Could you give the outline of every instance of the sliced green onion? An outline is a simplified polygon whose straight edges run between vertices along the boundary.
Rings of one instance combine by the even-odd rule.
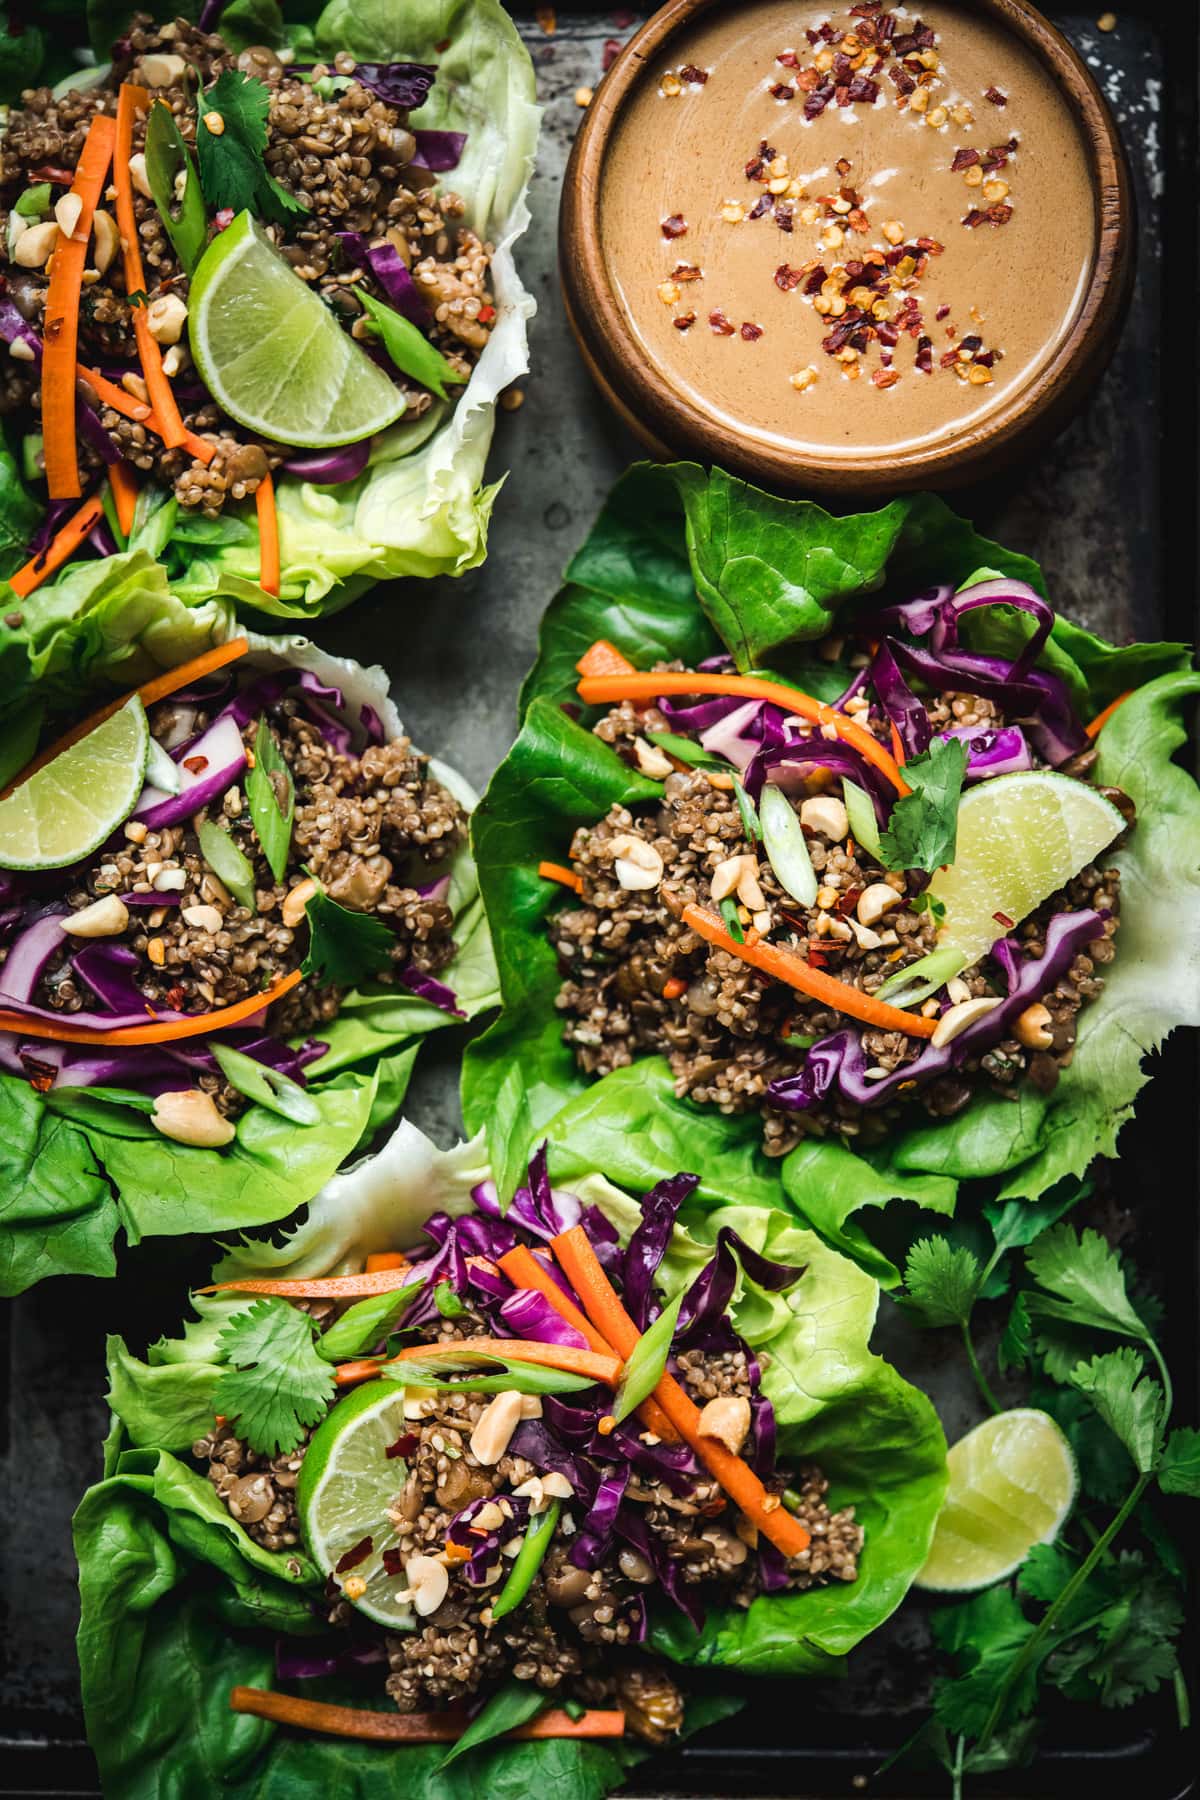
[[[738,943],[744,942],[744,933],[738,913],[737,901],[731,895],[725,897],[720,903],[720,911],[729,935]]]
[[[208,218],[198,176],[174,115],[167,104],[159,103],[150,108],[145,135],[145,162],[147,179],[156,209],[181,264],[188,275],[192,274],[205,249],[208,232]],[[181,195],[177,196],[176,185],[181,173],[184,177]]]
[[[873,801],[863,788],[843,777],[843,794],[852,836],[877,862],[881,861],[881,842]]]
[[[16,202],[14,211],[24,218],[41,218],[50,208],[52,188],[50,183],[42,182],[25,189]]]
[[[425,1285],[422,1277],[400,1288],[369,1297],[350,1306],[316,1341],[319,1354],[331,1363],[366,1355],[378,1343],[384,1340]]]
[[[624,1366],[611,1411],[611,1418],[618,1424],[653,1393],[663,1376],[685,1291],[681,1290],[639,1338]]]
[[[819,885],[800,823],[791,802],[781,789],[767,784],[760,795],[759,810],[764,848],[773,871],[787,893],[803,907],[811,907],[815,902]]]
[[[475,1353],[462,1353],[454,1356],[413,1358],[379,1365],[378,1375],[405,1385],[468,1392],[495,1392],[512,1391],[525,1394],[551,1394],[577,1392],[595,1385],[592,1379],[549,1367]]]
[[[508,1578],[491,1609],[493,1624],[513,1610],[525,1599],[547,1552],[561,1513],[561,1502],[553,1499],[544,1512],[530,1525],[514,1560]]]
[[[261,847],[276,881],[281,882],[285,875],[292,834],[295,802],[294,786],[290,770],[264,715],[259,718],[255,741],[255,760],[245,779],[245,789],[252,822]]]
[[[815,1036],[810,1034],[790,1034],[779,1040],[786,1047],[805,1050],[812,1047],[816,1040]]]
[[[657,731],[648,731],[644,734],[649,741],[677,760],[691,766],[712,769],[724,769],[726,765],[690,739],[669,732]]]
[[[377,328],[387,355],[399,370],[433,392],[441,399],[446,399],[446,383],[462,384],[468,377],[456,371],[443,354],[409,320],[359,288],[355,290]]]
[[[208,1046],[230,1085],[247,1098],[300,1126],[310,1126],[320,1119],[320,1110],[313,1096],[292,1079],[233,1048],[213,1040]]]
[[[181,792],[182,780],[180,766],[173,760],[159,742],[151,735],[145,774],[146,783],[167,795],[174,796]]]
[[[210,819],[203,819],[196,831],[202,856],[213,872],[238,901],[252,912],[256,911],[256,899],[253,866],[229,834]]]
[[[44,477],[44,441],[41,433],[27,433],[22,439],[21,449],[22,453],[22,469],[24,477],[27,481],[34,482]]]
[[[762,829],[753,802],[747,794],[740,781],[734,776],[733,781],[733,790],[747,841],[752,844],[762,839]]]
[[[873,997],[903,1007],[919,1003],[935,993],[966,966],[967,956],[954,946],[944,946],[897,971],[876,990]]]

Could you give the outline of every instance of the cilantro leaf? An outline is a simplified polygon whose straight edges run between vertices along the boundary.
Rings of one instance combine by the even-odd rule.
[[[245,211],[282,224],[292,215],[305,213],[309,210],[270,175],[263,158],[267,143],[270,94],[265,82],[228,68],[199,99],[196,140],[201,186],[211,208]],[[209,127],[214,114],[224,123],[217,132]]]
[[[905,1309],[916,1313],[923,1323],[934,1327],[966,1324],[979,1291],[981,1264],[969,1249],[953,1247],[944,1236],[936,1236],[915,1242],[908,1256],[904,1276],[906,1290]]]
[[[1029,1598],[1050,1605],[1075,1573],[1078,1566],[1078,1559],[1061,1543],[1035,1545],[1020,1568],[1017,1577],[1017,1585],[1020,1592]]]
[[[1013,1661],[1035,1631],[1010,1586],[991,1589],[965,1603],[934,1614],[933,1633],[940,1647],[956,1658],[966,1671],[954,1679],[940,1681],[935,1688],[934,1709],[937,1718],[951,1734],[978,1737],[988,1722],[999,1685],[1008,1674]],[[1036,1703],[1037,1666],[1030,1665],[1007,1697],[1001,1727],[1029,1714]]]
[[[254,766],[247,772],[244,784],[252,822],[261,847],[276,881],[280,883],[285,875],[292,834],[295,805],[294,783],[287,762],[265,717],[260,717],[255,737]]]
[[[1200,1430],[1189,1427],[1181,1427],[1172,1432],[1166,1443],[1158,1475],[1159,1484],[1164,1492],[1200,1498]]]
[[[1029,1403],[1049,1413],[1068,1437],[1077,1461],[1082,1489],[1086,1496],[1105,1505],[1117,1506],[1128,1493],[1134,1474],[1128,1454],[1096,1412],[1085,1395],[1071,1386],[1045,1388],[1038,1386],[1031,1393]],[[1083,1358],[1076,1356],[1071,1366],[1076,1367]]]
[[[213,1393],[213,1409],[235,1421],[238,1433],[255,1452],[269,1456],[294,1450],[303,1439],[305,1428],[316,1424],[324,1415],[333,1397],[335,1385],[331,1366],[318,1355],[314,1345],[315,1320],[285,1300],[266,1297],[235,1316],[221,1333],[217,1346],[231,1365],[221,1376]]]
[[[1129,1300],[1120,1256],[1099,1233],[1089,1229],[1080,1234],[1064,1223],[1048,1231],[1029,1248],[1025,1261],[1036,1282],[1057,1299],[1048,1300],[1041,1294],[1030,1295],[1030,1311],[1074,1327],[1106,1331],[1148,1342],[1152,1333]]]
[[[904,776],[913,792],[894,803],[886,829],[880,835],[881,859],[885,867],[896,870],[921,869],[930,873],[953,860],[956,844],[958,806],[967,762],[967,749],[958,738],[934,739],[928,752],[905,763]]]
[[[310,931],[309,947],[301,969],[305,976],[314,976],[323,984],[351,986],[379,972],[390,960],[396,944],[396,938],[378,918],[340,906],[320,889],[305,905]]]
[[[1072,1633],[1072,1623],[1064,1617],[1059,1623],[1071,1638],[1048,1658],[1045,1673],[1068,1697],[1118,1708],[1155,1689],[1173,1675],[1177,1658],[1173,1643],[1182,1626],[1183,1610],[1176,1588],[1160,1573],[1148,1568],[1140,1552],[1127,1552],[1096,1568],[1078,1596],[1073,1618],[1081,1628]]]
[[[1128,1345],[1078,1365],[1071,1375],[1071,1384],[1088,1397],[1104,1421],[1129,1452],[1140,1474],[1152,1473],[1162,1444],[1164,1397],[1161,1384],[1145,1375],[1142,1355]]]
[[[997,1360],[1001,1372],[1008,1373],[1027,1366],[1032,1350],[1032,1332],[1025,1290],[1017,1294],[997,1349]]]

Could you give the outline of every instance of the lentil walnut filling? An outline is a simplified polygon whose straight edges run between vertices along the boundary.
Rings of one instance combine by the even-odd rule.
[[[1048,921],[1065,912],[1094,907],[1103,916],[1103,931],[1073,958],[1066,973],[999,1043],[896,1100],[868,1108],[834,1090],[819,1104],[798,1112],[774,1106],[767,1090],[797,1073],[810,1045],[847,1024],[844,1016],[707,943],[679,917],[684,904],[735,896],[743,920],[865,994],[933,949],[937,930],[933,912],[920,906],[928,875],[882,868],[854,838],[836,785],[817,786],[797,810],[818,886],[815,904],[804,908],[783,889],[759,842],[751,840],[728,773],[674,763],[645,734],[678,730],[658,708],[625,702],[609,710],[593,729],[627,761],[664,783],[660,806],[636,813],[615,805],[604,819],[576,831],[569,857],[581,882],[580,902],[556,910],[548,925],[564,979],[556,1003],[564,1018],[564,1037],[583,1072],[599,1076],[653,1052],[668,1058],[678,1095],[732,1114],[761,1113],[765,1152],[782,1157],[807,1135],[835,1134],[871,1144],[886,1136],[904,1108],[918,1103],[934,1118],[953,1117],[983,1088],[1014,1096],[1024,1081],[1048,1093],[1072,1059],[1080,1008],[1101,991],[1119,925],[1120,873],[1091,863],[1019,925],[1015,935],[1023,955],[1042,957]],[[945,693],[923,701],[933,733],[966,726],[994,732],[1008,723],[993,702],[967,693]],[[881,1079],[917,1059],[924,1040],[869,1025],[862,1033],[862,1048]],[[980,965],[950,983],[950,1002],[991,996],[996,988]],[[861,691],[846,701],[846,711],[887,744],[888,725]],[[1085,781],[1097,755],[1088,749],[1059,771]],[[1105,793],[1134,822],[1127,796],[1106,788]]]
[[[253,47],[234,53],[220,37],[180,19],[160,25],[139,14],[115,47],[112,68],[101,82],[58,94],[46,87],[26,91],[9,115],[0,155],[0,237],[13,246],[4,261],[4,293],[35,332],[42,332],[55,221],[12,237],[12,227],[29,223],[13,211],[23,192],[45,180],[69,182],[94,114],[115,112],[120,84],[132,80],[170,107],[185,143],[194,146],[196,76],[206,88],[228,68],[261,80],[270,95],[265,162],[270,175],[308,210],[263,227],[301,279],[317,290],[357,339],[365,336],[368,319],[359,294],[389,299],[370,270],[354,265],[337,237],[348,230],[389,246],[408,268],[434,322],[428,335],[464,380],[487,344],[496,313],[487,284],[492,251],[463,221],[464,201],[413,160],[418,148],[405,113],[353,79],[354,58],[340,54],[303,75],[289,71],[292,52]],[[121,458],[171,489],[180,505],[214,519],[227,501],[247,498],[292,451],[255,438],[224,415],[196,380],[182,329],[187,302],[188,282],[149,191],[144,164],[145,116],[137,116],[134,133],[134,210],[149,292],[152,332],[159,338],[186,428],[216,447],[207,466],[185,447],[169,449],[144,424],[107,407],[81,377],[81,389]],[[115,228],[95,231],[79,314],[79,359],[88,366],[137,365],[132,319]],[[0,360],[0,415],[37,415],[41,401],[38,367],[21,342]],[[430,392],[395,372],[406,399],[405,421],[419,419],[434,403]],[[78,446],[84,479],[104,469],[98,450],[85,441]],[[135,374],[123,381],[135,399],[146,400]]]

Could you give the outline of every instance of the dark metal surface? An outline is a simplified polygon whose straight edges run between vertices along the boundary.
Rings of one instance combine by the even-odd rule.
[[[1120,123],[1134,172],[1140,218],[1139,273],[1133,307],[1115,360],[1084,413],[1046,455],[1015,478],[956,499],[986,531],[1043,562],[1057,607],[1111,637],[1194,637],[1197,584],[1196,251],[1196,10],[1187,0],[1121,7],[1116,31],[1100,34],[1091,15],[1046,7],[1088,60]],[[389,586],[316,633],[332,649],[388,664],[408,727],[481,785],[512,737],[516,688],[531,659],[539,615],[613,479],[636,452],[590,391],[557,304],[554,270],[557,187],[579,116],[574,90],[598,81],[604,40],[628,35],[636,15],[563,8],[553,38],[522,14],[547,113],[522,266],[541,308],[532,333],[534,367],[521,411],[501,415],[493,464],[513,471],[496,509],[488,564],[462,581]],[[105,1428],[103,1335],[119,1331],[138,1348],[177,1325],[184,1283],[209,1265],[203,1242],[168,1240],[126,1254],[117,1281],[52,1280],[0,1311],[0,1794],[95,1794],[95,1775],[82,1739],[73,1643],[77,1604],[68,1524],[75,1501],[97,1473]],[[846,1682],[769,1689],[703,1744],[655,1765],[637,1791],[710,1796],[855,1793],[919,1715],[932,1663],[923,1607],[918,1599],[855,1656]],[[1196,1047],[1181,1041],[1167,1047],[1106,1183],[1105,1201],[1144,1267],[1161,1269],[1183,1413],[1194,1412],[1197,1308]],[[1196,1758],[1165,1705],[1125,1714],[1064,1713],[1036,1767],[993,1789],[1057,1800],[1070,1790],[1168,1800],[1190,1791]],[[936,1398],[951,1439],[974,1420],[975,1408],[956,1356],[940,1334],[914,1335],[885,1303],[878,1345]],[[455,1033],[442,1032],[424,1054],[407,1110],[443,1143],[458,1131]],[[900,1773],[870,1783],[873,1794],[937,1792],[933,1778]]]

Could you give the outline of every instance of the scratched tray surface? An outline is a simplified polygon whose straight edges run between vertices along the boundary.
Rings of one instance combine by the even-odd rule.
[[[1100,34],[1091,15],[1047,9],[1081,50],[1117,116],[1131,161],[1139,211],[1139,280],[1114,364],[1069,432],[1017,477],[958,499],[989,533],[1041,560],[1060,608],[1110,637],[1194,636],[1196,580],[1195,255],[1195,11],[1167,0],[1161,7],[1122,8],[1116,31]],[[418,744],[442,751],[481,787],[512,739],[515,694],[532,654],[539,614],[609,486],[638,449],[602,408],[582,371],[558,304],[554,253],[559,185],[580,114],[576,90],[597,85],[607,42],[625,39],[646,14],[560,7],[557,30],[548,36],[528,12],[517,12],[535,61],[546,117],[521,265],[539,305],[524,407],[501,415],[493,468],[511,472],[495,514],[488,563],[462,580],[385,587],[317,632],[329,649],[384,662],[394,673],[400,709]],[[77,1498],[97,1473],[105,1428],[103,1336],[119,1331],[139,1349],[177,1324],[184,1287],[209,1266],[203,1241],[159,1241],[127,1254],[116,1282],[60,1279],[0,1308],[0,1793],[96,1794],[94,1769],[83,1741],[74,1653],[76,1594],[68,1521]],[[658,1762],[640,1778],[637,1793],[731,1796],[871,1792],[923,1795],[931,1780],[902,1770],[878,1780],[871,1774],[920,1718],[933,1665],[924,1606],[914,1599],[854,1657],[843,1682],[760,1689],[741,1714],[700,1745]],[[1168,1047],[1104,1189],[1105,1217],[1120,1224],[1143,1267],[1161,1269],[1169,1317],[1181,1326],[1173,1351],[1186,1411],[1196,1350],[1195,1054],[1186,1041]],[[1151,1705],[1127,1714],[1066,1713],[1051,1724],[1039,1764],[994,1790],[1059,1798],[1078,1782],[1094,1794],[1126,1794],[1135,1782],[1142,1800],[1166,1800],[1189,1789],[1188,1757],[1165,1710]],[[914,1334],[885,1300],[877,1345],[934,1396],[952,1440],[977,1416],[971,1390],[943,1334]],[[441,1032],[423,1056],[408,1113],[443,1143],[457,1133],[456,1046]],[[1180,366],[1163,374],[1164,343]]]

